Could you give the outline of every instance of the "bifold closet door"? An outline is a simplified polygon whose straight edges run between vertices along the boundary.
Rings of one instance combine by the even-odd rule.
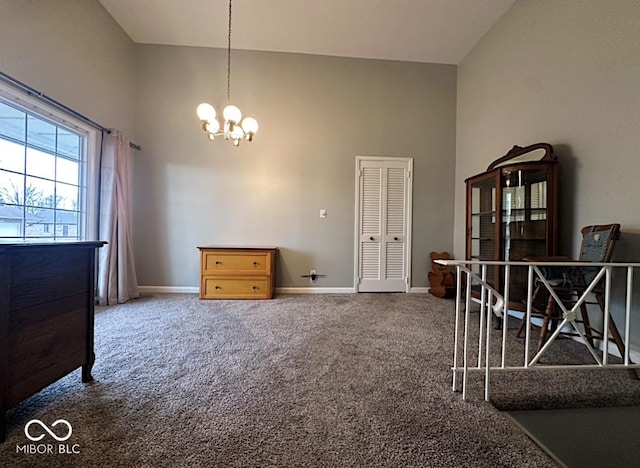
[[[410,239],[411,173],[412,160],[407,158],[357,158],[358,189],[356,213],[357,231],[357,241],[356,264],[357,271],[356,288],[358,292],[407,292],[409,288]]]

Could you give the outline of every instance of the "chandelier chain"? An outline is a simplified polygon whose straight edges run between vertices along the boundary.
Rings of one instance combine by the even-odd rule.
[[[232,0],[229,0],[229,8],[228,31],[228,43],[227,66],[227,103],[231,102],[230,101],[230,84],[231,62],[231,38],[232,16]]]

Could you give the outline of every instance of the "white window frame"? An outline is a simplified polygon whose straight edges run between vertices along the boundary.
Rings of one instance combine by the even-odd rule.
[[[0,81],[0,96],[14,105],[40,117],[73,130],[86,138],[85,156],[86,160],[85,171],[82,182],[87,188],[81,200],[80,212],[84,212],[84,223],[82,240],[97,240],[98,224],[98,184],[100,153],[102,134],[100,130],[73,116],[49,105],[38,98],[16,89]],[[43,241],[48,240],[43,237]]]

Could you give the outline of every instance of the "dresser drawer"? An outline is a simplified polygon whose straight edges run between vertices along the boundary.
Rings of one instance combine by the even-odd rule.
[[[214,276],[202,276],[201,289],[201,299],[215,298],[244,299],[270,299],[272,296],[272,289],[269,283],[269,278],[261,277],[249,278],[218,277]]]
[[[267,274],[270,270],[270,262],[271,256],[266,253],[223,252],[217,251],[203,251],[202,256],[202,274],[215,274],[220,271],[229,274],[236,273],[244,275],[249,274]]]

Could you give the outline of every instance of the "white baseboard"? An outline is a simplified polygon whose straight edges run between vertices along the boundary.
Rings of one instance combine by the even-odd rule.
[[[281,288],[276,288],[276,293],[291,294],[316,294],[339,293],[353,293],[355,292],[354,288],[334,288],[324,287],[320,288],[316,287],[283,287]],[[170,294],[192,293],[199,294],[199,287],[183,287],[161,286],[139,286],[138,288],[140,293],[143,294],[165,293]]]
[[[276,293],[289,294],[328,294],[337,293],[341,294],[348,293],[355,293],[355,289],[351,287],[287,287],[276,288]]]
[[[343,293],[356,293],[355,288],[353,287],[303,287],[283,287],[275,289],[277,293],[290,294],[320,294]],[[411,287],[409,293],[428,293],[430,288],[426,287]]]
[[[183,287],[161,286],[138,286],[138,289],[141,294],[168,293],[175,294],[188,293],[192,293],[199,294],[199,287]]]
[[[276,289],[276,293],[289,294],[343,294],[356,292],[354,287],[281,287]],[[160,293],[175,294],[192,293],[199,294],[199,287],[184,287],[162,286],[138,286],[140,294],[156,294]],[[426,287],[411,287],[409,293],[428,293],[430,288]]]

